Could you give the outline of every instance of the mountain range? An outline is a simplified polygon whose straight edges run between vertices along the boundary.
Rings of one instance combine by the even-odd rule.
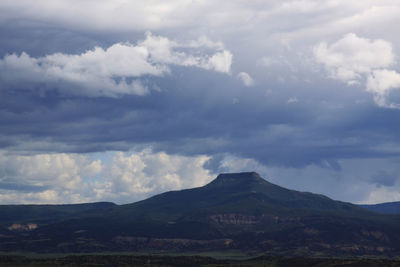
[[[49,253],[124,251],[181,252],[188,251],[239,251],[266,254],[287,255],[317,255],[321,256],[366,255],[397,256],[400,251],[400,215],[379,213],[377,211],[394,214],[396,203],[379,205],[359,206],[346,202],[336,201],[322,195],[291,190],[272,184],[254,172],[220,174],[215,180],[202,187],[163,193],[135,203],[120,205],[104,202],[68,205],[0,205],[0,252],[23,251]]]
[[[400,214],[400,202],[398,201],[396,202],[389,202],[377,204],[365,204],[359,205],[359,206],[369,210],[381,213],[390,214]]]

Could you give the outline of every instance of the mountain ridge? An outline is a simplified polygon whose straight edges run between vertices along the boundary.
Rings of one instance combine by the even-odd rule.
[[[361,207],[367,209],[371,211],[377,212],[385,214],[400,214],[400,201],[396,201],[394,202],[388,202],[373,204],[359,204],[357,205]]]

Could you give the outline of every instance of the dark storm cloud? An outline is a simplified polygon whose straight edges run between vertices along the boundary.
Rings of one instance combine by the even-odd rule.
[[[55,91],[48,91],[41,95],[31,91],[3,90],[1,100],[1,125],[2,140],[10,139],[10,143],[3,144],[3,148],[23,150],[25,145],[29,145],[32,150],[59,152],[88,152],[114,150],[124,150],[143,145],[152,145],[153,149],[186,155],[230,153],[242,157],[253,158],[264,164],[293,167],[303,167],[313,163],[325,167],[341,170],[336,160],[346,158],[383,157],[398,155],[397,151],[388,151],[377,149],[382,144],[398,142],[397,110],[381,110],[370,104],[355,105],[332,98],[330,102],[323,102],[326,96],[311,95],[299,86],[292,84],[268,93],[262,86],[247,88],[236,79],[226,75],[197,69],[177,67],[172,69],[172,75],[152,79],[151,83],[161,89],[145,96],[126,96],[121,98],[93,97],[67,97],[59,94]],[[295,103],[287,102],[294,89],[300,101]]]
[[[25,20],[14,20],[12,21],[7,21],[0,24],[0,51],[1,58],[7,54],[15,53],[19,54],[23,52],[35,57],[42,56],[59,52],[79,54],[96,46],[108,46],[112,43],[109,39],[97,34],[84,33],[64,28],[54,25],[37,21]]]
[[[396,182],[398,179],[398,175],[389,172],[384,170],[380,170],[371,177],[371,181],[379,186],[386,186],[390,187],[394,186]]]

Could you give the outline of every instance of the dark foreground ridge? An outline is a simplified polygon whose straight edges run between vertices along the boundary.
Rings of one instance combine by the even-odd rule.
[[[132,204],[120,205],[105,202],[74,205],[10,205],[0,206],[0,251],[7,252],[18,251],[48,253],[75,253],[117,251],[159,251],[164,253],[234,251],[245,253],[292,256],[398,256],[400,251],[400,241],[399,216],[380,214],[349,203],[334,200],[322,195],[291,190],[270,183],[254,172],[221,174],[214,180],[205,186],[186,190],[166,192]]]

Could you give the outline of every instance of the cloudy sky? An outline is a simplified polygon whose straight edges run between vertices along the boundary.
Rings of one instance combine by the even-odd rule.
[[[324,194],[332,198],[357,203],[373,203],[400,200],[400,36],[398,32],[400,5],[399,0],[349,1],[345,0],[253,1],[234,0],[225,2],[206,0],[137,1],[117,0],[1,0],[0,5],[0,204],[15,203],[75,203],[93,201],[133,202],[161,192],[204,185],[221,172],[256,171],[269,181],[288,188]]]

